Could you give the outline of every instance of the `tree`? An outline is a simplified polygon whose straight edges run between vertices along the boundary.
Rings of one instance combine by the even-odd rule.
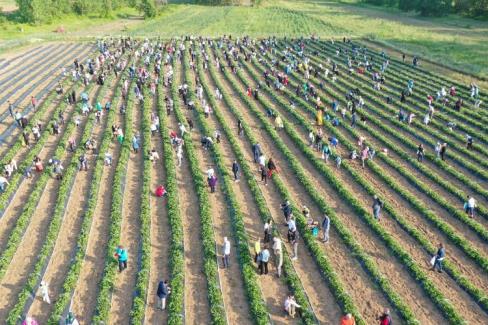
[[[142,0],[139,6],[139,10],[144,14],[144,18],[151,18],[156,16],[157,12],[154,0]]]
[[[418,9],[419,1],[421,0],[399,0],[398,6],[400,10],[407,11],[415,11]]]
[[[426,16],[442,16],[446,15],[450,13],[451,6],[449,2],[445,0],[421,0],[419,3],[419,10],[421,15]]]
[[[53,7],[50,0],[16,0],[19,9],[18,10],[20,15],[25,22],[34,23],[40,23],[49,21],[52,17],[53,12]]]

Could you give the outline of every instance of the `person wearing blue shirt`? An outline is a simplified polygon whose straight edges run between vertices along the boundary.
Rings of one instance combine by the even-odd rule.
[[[260,253],[258,257],[259,263],[260,274],[268,274],[268,264],[270,256],[269,250],[268,250],[266,246],[265,246],[263,250]]]
[[[125,269],[127,268],[127,264],[128,256],[127,250],[121,245],[119,245],[116,250],[115,257],[117,258],[119,267],[119,272],[121,272]]]

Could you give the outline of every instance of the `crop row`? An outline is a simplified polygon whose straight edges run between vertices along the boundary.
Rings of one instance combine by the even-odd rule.
[[[420,81],[420,85],[422,89],[425,89],[424,94],[430,93],[435,94],[442,87],[448,87],[452,85],[456,86],[457,90],[457,97],[464,98],[466,101],[465,105],[470,108],[464,112],[468,114],[463,115],[447,107],[447,111],[454,114],[458,117],[471,123],[473,118],[476,120],[483,116],[478,111],[474,110],[472,105],[469,104],[469,96],[467,87],[466,85],[462,85],[453,80],[444,79],[441,75],[436,75],[428,71],[399,62],[399,60],[388,58],[390,62],[389,68],[399,75],[403,75],[408,78],[411,78],[416,81]],[[367,48],[367,53],[380,60],[383,60],[379,54]],[[348,48],[336,43],[333,47],[337,48]],[[438,84],[433,83],[434,80],[438,80]],[[393,73],[391,77],[396,77]],[[466,88],[466,93],[463,92]]]
[[[52,91],[46,98],[45,100],[40,103],[35,112],[31,117],[28,124],[23,130],[29,132],[37,121],[46,113],[51,105],[58,96],[56,92]],[[13,159],[20,150],[24,145],[24,139],[19,135],[16,140],[14,144],[10,147],[9,151],[2,157],[0,161],[0,165],[3,166]],[[71,92],[76,86],[77,82],[72,82],[71,83],[69,79],[65,79],[62,83],[63,87],[70,85],[66,91],[67,94],[71,93]],[[60,95],[59,102],[56,106],[56,108],[61,106],[64,103],[62,99],[63,95]],[[81,81],[78,82],[81,83]]]
[[[488,197],[488,191],[484,190],[480,185],[470,179],[462,173],[458,171],[454,168],[450,166],[446,163],[439,159],[435,159],[435,157],[427,152],[426,157],[443,170],[447,172],[462,182],[467,186],[471,188],[477,192],[482,194]],[[413,151],[416,150],[417,146],[414,142],[407,138],[395,130],[391,130],[388,126],[386,126],[375,118],[368,119],[379,128],[392,135],[400,141],[405,144],[409,146]],[[370,107],[370,109],[378,114],[383,118],[390,119],[395,125],[402,124],[394,119],[392,119],[380,111],[383,109],[387,109],[384,104],[380,103],[378,105],[382,109],[377,109],[373,106]],[[341,103],[345,104],[343,100],[339,98],[343,97],[335,94],[336,98],[338,98]],[[345,92],[345,89],[338,87],[337,82],[333,86]],[[331,90],[327,89],[325,90],[329,95]],[[362,113],[367,116],[365,112]],[[314,84],[317,85],[317,82]]]
[[[330,288],[342,309],[346,312],[352,312],[355,316],[358,324],[365,324],[365,323],[353,301],[325,255],[319,245],[307,230],[305,226],[306,222],[301,216],[301,213],[296,213],[297,224],[304,242],[309,249]],[[246,123],[238,109],[231,105],[228,105],[233,114],[240,119],[243,124],[244,132],[251,143],[258,143],[252,131]],[[243,102],[249,107],[252,103],[240,91],[240,87],[235,81],[230,78],[227,71],[224,71],[224,77]],[[284,183],[277,176],[273,176],[273,180],[280,191],[281,195],[287,198],[292,198]],[[214,80],[217,80],[214,69],[211,65],[210,71],[213,76]],[[226,93],[223,91],[224,99],[226,98]],[[222,87],[217,83],[218,87]],[[272,131],[271,134],[276,135]]]
[[[470,283],[470,281],[460,274],[459,270],[447,260],[445,264],[445,269],[460,286],[465,290],[484,308],[488,308],[488,301],[486,295],[478,288]],[[385,208],[392,217],[400,224],[402,228],[418,241],[424,248],[427,253],[431,255],[435,253],[436,249],[418,229],[410,225],[392,206],[385,204]],[[460,236],[448,225],[430,211],[424,207],[420,212],[423,214],[428,214],[434,218],[433,222],[446,232],[460,248],[465,249],[469,252],[473,249],[466,240]],[[307,130],[313,130],[313,127],[300,115],[295,111],[289,108],[283,100],[274,93],[265,88],[270,97],[279,105],[285,109],[291,115]],[[350,173],[355,181],[359,183],[370,195],[378,195],[377,191],[356,171],[346,163],[343,164]],[[375,173],[385,180],[386,183],[398,192],[404,191],[401,187],[397,185],[391,177],[386,176],[374,161],[367,160],[367,164]],[[334,135],[351,150],[355,147],[335,131]],[[484,266],[483,258],[476,250],[473,254],[473,258],[480,258],[479,263]],[[409,201],[418,201],[415,197],[408,195]],[[300,103],[304,108],[310,110],[304,103]],[[253,74],[246,65],[245,67],[249,73]],[[400,165],[393,168],[403,168]],[[258,78],[254,75],[255,80]]]
[[[430,158],[434,162],[445,171],[449,173],[462,181],[467,185],[472,187],[480,193],[488,195],[488,192],[475,183],[471,181],[464,175],[440,160],[434,158],[429,154],[425,155]],[[416,149],[416,145],[412,140],[407,139],[398,132],[389,128],[375,118],[370,118],[371,123],[391,134],[400,141],[408,145],[413,149]],[[447,182],[436,176],[432,172],[428,172],[427,176],[436,181],[447,190],[458,196],[460,200],[464,200],[467,198],[461,192]],[[415,160],[396,146],[390,146],[390,149],[394,151],[411,162]],[[449,211],[454,211],[454,212],[458,218],[464,218],[468,223],[473,221],[467,220],[465,216],[460,213],[458,209],[448,205],[444,200],[441,204],[445,204],[448,208]],[[331,86],[325,90],[327,94],[336,98],[342,98],[334,90]],[[415,165],[425,172],[429,171],[428,168],[417,162]],[[361,125],[359,126],[366,129],[371,133],[375,132],[369,125]],[[408,175],[413,182],[417,183],[419,181],[410,174],[409,173]],[[485,208],[481,207],[480,211],[483,216],[487,213]],[[309,80],[316,86],[318,83],[313,77]],[[345,89],[335,84],[334,88],[345,91]],[[325,101],[328,105],[331,102],[325,97]],[[430,190],[431,194],[434,194],[434,197],[441,198]],[[381,140],[385,143],[382,139],[387,139],[383,137]],[[322,92],[319,88],[320,94]],[[338,100],[342,103],[344,101]],[[443,200],[439,199],[438,202]],[[347,127],[345,122],[344,125]]]
[[[479,117],[475,121],[469,120],[465,123],[459,120],[466,120],[466,112],[474,108],[464,108],[462,113],[456,111],[450,108],[451,103],[440,108],[437,104],[438,108],[435,114],[436,118],[430,121],[430,130],[433,126],[443,133],[447,130],[446,123],[456,121],[456,129],[463,132],[471,135],[475,135],[475,141],[473,148],[487,155],[487,150],[482,145],[477,143],[480,139],[485,144],[487,139],[484,134],[483,129],[479,130],[473,129],[472,126],[479,122]],[[400,103],[396,103],[403,107],[409,108],[411,106],[414,112],[423,107],[427,106],[426,94],[424,98],[418,95],[426,83],[415,78],[415,87],[411,96],[409,96],[405,104]],[[400,80],[398,76],[403,74],[399,71],[398,75],[395,73],[388,74],[387,87],[382,90],[394,98],[403,90],[401,83],[406,81]],[[319,56],[323,58],[324,52],[333,55],[332,50],[327,47],[321,49],[314,45],[316,43],[310,42],[311,49],[319,52]],[[464,135],[455,131],[450,131],[449,134],[463,144],[466,140]],[[356,79],[371,83],[370,79],[365,75],[356,74]],[[395,70],[394,66],[390,65],[386,72],[389,72],[390,69]],[[438,89],[430,94],[434,96]],[[414,121],[414,125],[420,122]],[[451,118],[458,117],[454,120]],[[344,68],[345,66],[342,62]]]
[[[161,83],[158,86],[158,103],[157,107],[161,125],[160,130],[163,141],[163,153],[166,176],[167,200],[167,206],[171,235],[169,255],[171,296],[169,296],[168,307],[169,312],[168,319],[168,324],[175,325],[179,325],[184,324],[185,269],[184,262],[184,246],[182,220],[180,210],[178,191],[178,185],[176,175],[176,167],[173,150],[169,134],[168,119],[165,112],[163,97],[164,92]]]
[[[151,149],[151,140],[150,119],[151,109],[153,105],[154,98],[143,86],[142,93],[144,97],[142,112],[142,128],[140,132],[142,139],[142,145],[141,150],[144,158],[143,163],[142,188],[141,193],[140,221],[141,253],[139,269],[137,273],[135,287],[136,295],[134,298],[131,313],[131,324],[141,324],[144,322],[147,294],[147,290],[149,282],[151,255],[151,215],[150,198],[151,192],[150,188],[151,182],[151,174],[152,164],[147,154]],[[148,68],[150,72],[154,66],[152,63]]]
[[[13,173],[5,192],[0,194],[0,211],[4,211],[10,202],[12,196],[14,195],[24,176],[24,171],[31,165],[34,158],[41,151],[50,135],[51,128],[45,127],[41,134],[41,136],[34,146],[29,150],[27,155],[19,165],[17,171]],[[8,163],[23,146],[23,138],[20,137],[2,160],[4,164]],[[55,111],[54,116],[63,111],[70,105],[66,103],[63,105],[60,103]],[[94,84],[90,84],[85,91],[88,92],[93,88]]]
[[[23,207],[22,213],[18,218],[8,240],[7,245],[0,258],[0,280],[4,276],[8,266],[15,253],[15,252],[23,237],[25,230],[29,224],[30,220],[36,209],[44,188],[51,176],[49,172],[45,171],[39,177],[35,185],[32,193]],[[26,169],[32,163],[33,159],[38,153],[44,145],[49,134],[44,133],[39,141],[29,153],[25,159],[25,162],[19,167],[22,169]],[[58,157],[65,151],[68,138],[75,127],[75,123],[72,121],[66,124],[65,132],[59,141],[54,156]],[[22,174],[18,173],[13,176],[9,187],[13,187],[23,178]]]

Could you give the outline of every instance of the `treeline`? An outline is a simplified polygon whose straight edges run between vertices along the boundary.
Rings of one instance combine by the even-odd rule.
[[[137,8],[143,13],[145,17],[154,17],[157,13],[157,9],[155,0],[16,0],[18,7],[18,14],[23,22],[34,23],[43,23],[51,21],[53,18],[57,18],[69,14],[83,15],[94,14],[104,17],[110,17],[113,11],[125,7],[132,7]],[[165,1],[158,0],[157,3],[164,3]]]
[[[417,12],[424,16],[442,16],[453,13],[475,18],[488,18],[488,0],[408,0],[362,0],[363,2],[375,5],[396,7],[404,11],[412,11]]]

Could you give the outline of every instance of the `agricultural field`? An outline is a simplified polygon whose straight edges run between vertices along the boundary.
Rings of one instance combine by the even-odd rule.
[[[409,55],[404,63],[396,51],[391,57],[362,42],[311,38],[241,39],[216,38],[203,41],[187,37],[157,41],[108,39],[104,41],[47,43],[3,56],[0,61],[2,166],[18,162],[0,196],[0,323],[15,324],[29,315],[40,324],[56,324],[72,311],[81,324],[213,324],[337,324],[344,313],[351,313],[359,324],[376,324],[382,311],[388,308],[395,324],[480,324],[488,322],[488,209],[488,132],[487,95],[483,88],[473,97],[470,86],[425,68],[413,66]],[[298,254],[296,259],[281,206],[288,200],[298,229]],[[261,276],[254,259],[256,240],[271,251],[269,274]],[[278,256],[264,240],[264,227],[271,219],[270,235],[282,241],[282,275],[277,277]],[[267,159],[272,158],[278,169],[264,181],[254,151],[257,143]],[[310,217],[321,224],[325,214],[330,218],[329,242],[323,243],[322,228],[316,236],[309,225]],[[159,281],[167,279],[171,288],[165,311],[160,310],[156,293]],[[442,273],[431,270],[430,260],[441,242],[446,250]],[[288,294],[293,294],[303,314],[292,319],[282,309]],[[423,123],[428,110],[427,95],[435,96],[444,86],[448,93],[432,103],[436,111],[428,124]],[[115,251],[122,244],[129,254],[127,268],[119,272]],[[230,266],[224,269],[222,257],[224,236],[231,242]],[[472,219],[462,208],[469,194],[478,201]],[[207,176],[211,167],[217,178],[215,194],[210,191]],[[373,217],[374,196],[383,202],[379,221]],[[444,161],[435,154],[436,143],[448,143]],[[40,284],[49,283],[50,305],[41,298]],[[387,59],[383,84],[371,80]],[[414,81],[411,94],[399,100],[410,79]],[[376,150],[374,156],[365,154],[364,166],[360,158],[366,147]],[[239,181],[235,181],[232,169],[234,161],[239,165]],[[159,198],[154,191],[163,184],[168,194]],[[17,112],[25,118],[23,129],[15,123]],[[417,157],[419,143],[426,148],[422,162]],[[457,99],[465,100],[460,112],[453,107]],[[398,119],[414,113],[411,123]],[[9,114],[7,102],[13,103],[14,117]],[[371,71],[362,69],[365,61],[372,63]],[[70,104],[67,99],[74,91],[76,103]],[[467,133],[473,138],[473,146],[467,147]],[[75,59],[84,66],[83,72],[73,64]],[[303,212],[304,205],[311,211],[308,219]],[[360,155],[356,160],[349,157],[354,150]],[[31,95],[38,100],[35,109],[31,103]],[[321,149],[330,145],[330,154]]]

